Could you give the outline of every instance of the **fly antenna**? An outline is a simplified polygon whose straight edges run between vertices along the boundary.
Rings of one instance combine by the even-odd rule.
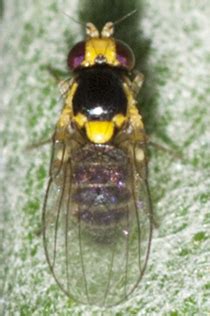
[[[71,16],[67,14],[64,11],[63,14],[67,16],[69,18],[74,22],[78,24],[83,26],[86,30],[86,35],[90,37],[90,38],[99,37],[99,33],[97,29],[94,24],[89,22],[84,24],[84,23],[81,22],[75,19]]]
[[[63,14],[69,18],[74,22],[85,27],[86,27],[86,24],[83,23],[75,19],[71,16],[64,12],[62,12]]]
[[[107,37],[108,38],[112,36],[114,32],[114,27],[115,25],[120,23],[129,17],[137,12],[136,8],[135,10],[132,11],[122,17],[116,21],[114,22],[107,22],[104,26],[101,32],[101,36],[103,37]]]
[[[120,23],[131,16],[137,12],[137,9],[135,9],[133,10],[119,19],[117,21],[113,22],[113,25],[116,25]]]

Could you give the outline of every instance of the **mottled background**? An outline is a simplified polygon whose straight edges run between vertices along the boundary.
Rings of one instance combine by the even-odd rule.
[[[131,1],[88,1],[52,0],[40,1],[12,0],[5,2],[0,0],[0,67],[1,71],[0,92],[0,143],[1,147],[0,164],[0,315],[113,315],[166,316],[195,315],[203,316],[210,314],[210,77],[210,1],[159,0]],[[147,132],[153,141],[182,154],[183,158],[179,160],[175,156],[150,147],[150,183],[157,225],[155,230],[149,264],[144,278],[138,288],[128,301],[121,305],[109,310],[80,306],[64,296],[55,283],[48,269],[43,250],[42,239],[39,233],[41,228],[41,208],[46,184],[50,149],[49,145],[28,151],[27,146],[50,137],[62,105],[56,83],[45,68],[48,64],[65,71],[67,53],[72,44],[83,36],[79,25],[64,15],[63,11],[81,21],[91,20],[101,26],[107,19],[114,20],[135,7],[141,8],[137,14],[117,27],[116,34],[133,46],[137,59],[138,69],[145,73],[146,79],[140,98],[140,108],[143,114]]]

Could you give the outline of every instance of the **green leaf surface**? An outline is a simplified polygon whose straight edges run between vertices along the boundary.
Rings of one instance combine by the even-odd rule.
[[[0,143],[1,147],[0,166],[0,315],[98,315],[181,316],[210,315],[210,105],[210,43],[209,39],[210,21],[210,1],[159,0],[133,1],[72,1],[68,0],[56,1],[52,0],[28,2],[29,1],[0,1],[0,67],[1,71],[0,92],[1,96],[0,111]],[[144,118],[146,129],[152,140],[171,149],[182,153],[183,159],[176,159],[173,155],[151,148],[150,153],[150,183],[157,225],[155,229],[149,263],[143,280],[128,301],[111,309],[103,309],[79,305],[68,298],[60,291],[49,271],[44,254],[41,235],[41,211],[46,185],[51,146],[47,145],[27,151],[27,146],[50,138],[62,105],[56,83],[45,68],[48,64],[65,71],[67,54],[72,44],[83,37],[79,26],[63,14],[64,11],[78,20],[77,11],[81,21],[86,22],[86,18],[101,25],[108,19],[114,21],[138,5],[142,11],[117,27],[118,37],[130,43],[134,49],[139,70],[145,74],[145,84],[140,97],[140,109]]]

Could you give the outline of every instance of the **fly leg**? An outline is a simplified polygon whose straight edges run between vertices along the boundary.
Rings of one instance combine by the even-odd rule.
[[[55,140],[59,140],[61,141],[67,138],[67,132],[69,136],[70,127],[71,128],[72,106],[72,98],[75,91],[75,84],[73,79],[69,80],[68,78],[67,80],[63,80],[58,82],[58,86],[61,94],[65,99],[65,101],[63,109],[61,113],[58,121],[56,125],[56,130],[53,136],[45,140],[40,141],[27,146],[26,148],[27,150],[31,150],[52,143],[52,140],[57,141]]]
[[[68,88],[64,85],[61,82],[60,91],[67,88],[67,92],[65,92],[66,98],[65,96],[65,101],[64,106],[57,123],[56,125],[56,129],[54,137],[55,140],[62,141],[68,139],[72,132],[72,125],[71,127],[73,115],[72,104],[73,97],[78,86],[76,82],[72,79],[68,84]]]
[[[26,150],[30,150],[28,151],[35,149],[46,145],[51,143],[52,141],[52,136],[51,138],[35,143],[26,146]]]
[[[173,158],[178,159],[183,159],[183,158],[182,154],[164,146],[154,142],[150,139],[148,135],[145,134],[141,115],[140,114],[137,107],[137,103],[135,99],[139,92],[144,80],[144,78],[143,74],[139,72],[135,72],[134,80],[130,81],[130,80],[126,78],[125,90],[127,95],[128,101],[128,114],[131,127],[132,125],[133,131],[133,136],[136,141],[144,142],[145,144],[150,145],[163,152],[170,154]]]
[[[65,71],[63,71],[54,67],[53,67],[50,65],[46,65],[45,64],[44,69],[48,71],[48,72],[54,79],[57,83],[62,80],[60,79],[62,78],[67,78],[69,75],[69,73]]]
[[[162,145],[152,141],[148,136],[147,138],[147,143],[149,146],[153,146],[154,148],[158,150],[166,153],[170,155],[172,158],[177,159],[183,160],[184,158],[182,154],[183,153],[177,152],[176,151]]]
[[[135,71],[134,73],[134,77],[132,81],[131,82],[131,88],[133,92],[135,97],[137,97],[142,86],[144,81],[144,76],[141,72]]]
[[[57,84],[62,97],[65,97],[66,94],[70,88],[71,85],[73,80],[69,78],[69,73],[67,73],[51,66],[52,65],[48,65],[47,64],[46,69]],[[60,79],[62,78],[67,78],[65,79]]]
[[[132,94],[133,99],[134,98],[138,98],[137,97],[142,86],[144,81],[144,75],[140,72],[135,70],[132,74],[132,78],[124,77],[124,85],[127,86],[127,94]],[[129,93],[128,91],[129,89]]]
[[[128,103],[128,108],[127,115],[129,124],[128,125],[128,129],[129,129],[128,133],[130,133],[133,142],[136,143],[136,142],[145,143],[146,141],[146,136],[144,130],[144,126],[143,122],[142,117],[137,107],[136,95],[134,94],[137,94],[143,82],[143,75],[139,73],[135,77],[133,81],[130,81],[127,77],[125,82],[124,83],[124,90],[126,94]]]

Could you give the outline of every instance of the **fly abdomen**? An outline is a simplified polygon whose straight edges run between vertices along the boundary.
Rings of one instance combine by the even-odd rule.
[[[99,147],[88,145],[84,149],[80,149],[78,154],[79,160],[73,165],[73,188],[72,201],[77,207],[76,217],[85,224],[89,226],[95,227],[99,226],[110,227],[117,224],[127,218],[127,204],[131,197],[131,193],[128,187],[128,182],[129,174],[127,166],[127,157],[123,151],[112,146],[105,146]],[[88,156],[88,158],[84,160],[84,156]],[[94,155],[94,159],[90,158]]]
[[[107,205],[107,207],[112,208],[119,204],[124,203],[128,200],[130,196],[130,192],[125,187],[121,187],[121,188],[109,186],[107,188],[106,184],[102,185],[103,184],[98,184],[94,185],[91,185],[87,187],[83,188],[77,188],[73,197],[74,201],[75,202],[79,203],[81,205],[90,205],[90,207],[92,207],[98,205]]]
[[[108,210],[104,212],[101,212],[96,209],[96,210],[91,212],[89,209],[84,210],[79,213],[79,220],[81,220],[88,224],[90,224],[94,226],[103,226],[103,227],[112,225],[117,223],[123,220],[124,217],[125,219],[126,213],[126,209],[122,208],[120,209],[116,209]]]

